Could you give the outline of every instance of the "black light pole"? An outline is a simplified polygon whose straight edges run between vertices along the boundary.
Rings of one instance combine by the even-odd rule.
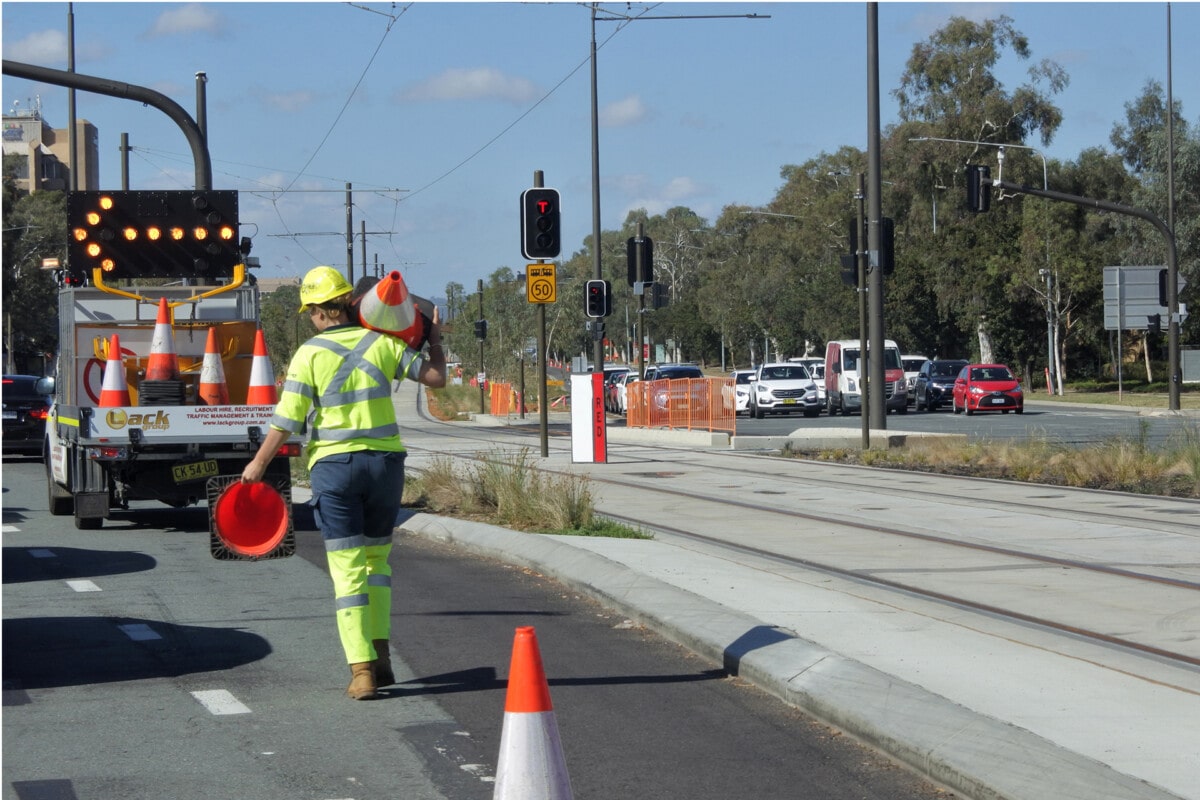
[[[603,280],[601,244],[601,222],[600,199],[598,122],[597,61],[596,21],[631,22],[645,20],[719,19],[733,18],[769,19],[771,15],[747,14],[725,15],[708,15],[634,16],[603,10],[608,16],[597,17],[599,3],[590,3],[591,31],[590,71],[591,75],[591,132],[593,227],[593,277],[597,280]],[[594,369],[602,369],[603,357],[603,318],[592,323],[601,327],[594,335],[593,351]]]

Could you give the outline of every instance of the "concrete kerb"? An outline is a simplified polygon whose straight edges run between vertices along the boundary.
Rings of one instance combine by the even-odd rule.
[[[405,531],[434,540],[450,542],[476,553],[529,568],[565,583],[716,663],[785,701],[887,753],[935,781],[976,800],[1026,800],[1049,797],[1059,800],[1170,800],[1173,796],[1004,721],[981,715],[936,694],[829,651],[786,630],[766,625],[760,620],[631,570],[598,554],[575,547],[552,536],[524,533],[480,523],[414,513],[400,524]]]

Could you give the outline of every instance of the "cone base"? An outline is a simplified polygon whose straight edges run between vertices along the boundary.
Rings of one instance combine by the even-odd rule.
[[[553,712],[520,713],[507,712],[504,718],[493,800],[572,800],[572,790],[561,746],[556,720]]]

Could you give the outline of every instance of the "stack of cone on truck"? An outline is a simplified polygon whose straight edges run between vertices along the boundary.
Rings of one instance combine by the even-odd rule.
[[[119,407],[132,405],[126,377],[125,366],[120,351],[119,335],[114,333],[111,339],[106,359],[99,402],[99,407]]]
[[[417,307],[417,298],[410,295],[399,271],[393,270],[369,288],[359,301],[359,321],[364,327],[398,337],[414,349],[420,349],[428,337],[429,321],[424,310]]]
[[[527,626],[516,629],[508,681],[505,707],[493,800],[572,800],[572,792],[534,627]]]
[[[215,327],[210,327],[201,369],[198,395],[202,403],[208,405],[229,405],[229,393],[221,357],[217,342],[217,333]]]
[[[263,331],[259,328],[256,333],[248,392],[246,401],[246,405],[274,405],[277,401],[277,397],[272,365],[268,355]]]
[[[173,381],[179,379],[179,364],[174,342],[170,311],[165,297],[160,299],[156,322],[153,333],[150,352],[144,379],[152,381]]]

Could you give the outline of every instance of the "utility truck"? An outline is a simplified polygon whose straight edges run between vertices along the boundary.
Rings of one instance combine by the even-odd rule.
[[[178,258],[158,248],[160,261],[138,274],[129,266],[133,261],[116,246],[109,247],[113,266],[91,266],[87,256],[74,251],[79,241],[111,242],[102,232],[104,221],[86,227],[87,203],[98,202],[104,193],[86,193],[83,211],[73,211],[74,194],[69,200],[69,280],[64,280],[58,296],[59,348],[55,375],[41,387],[55,399],[47,418],[44,453],[51,515],[73,515],[76,529],[98,529],[114,510],[128,510],[135,501],[157,501],[176,508],[207,502],[210,508],[210,541],[216,558],[241,559],[247,555],[227,549],[215,528],[212,506],[225,488],[235,482],[266,436],[274,408],[255,391],[256,404],[246,403],[253,382],[261,379],[261,370],[253,369],[260,314],[258,287],[247,281],[243,254],[204,249],[199,252],[238,261],[226,270],[214,261],[198,275],[197,261]],[[287,541],[250,558],[288,556],[295,547],[291,529],[290,457],[299,456],[302,442],[289,442],[271,463],[263,481],[277,490],[287,507]],[[220,361],[229,400],[213,405],[201,398],[206,349]],[[147,370],[166,336],[178,374],[147,379]],[[157,220],[144,210],[115,225],[141,226],[141,239]],[[216,356],[207,347],[210,329],[215,330]],[[129,277],[120,287],[114,275]],[[185,280],[161,280],[170,273]],[[116,334],[120,353],[111,352]],[[105,248],[94,248],[102,261]]]

